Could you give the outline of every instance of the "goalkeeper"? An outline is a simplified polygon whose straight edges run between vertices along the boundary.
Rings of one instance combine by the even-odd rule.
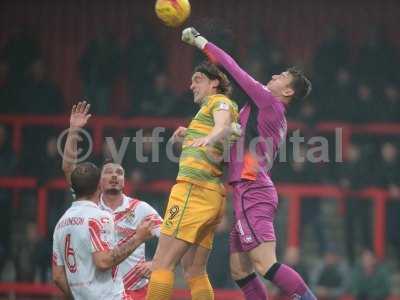
[[[226,53],[215,45],[209,42],[193,28],[188,28],[183,31],[182,36],[183,41],[198,48],[204,52],[210,60],[224,68],[244,91],[250,99],[240,111],[239,120],[243,133],[238,142],[232,146],[229,167],[229,182],[233,189],[233,203],[235,215],[235,224],[231,231],[230,242],[230,259],[231,275],[244,294],[247,300],[267,300],[267,292],[257,273],[273,283],[292,299],[300,299],[307,300],[316,299],[299,274],[288,266],[277,262],[276,255],[276,238],[273,222],[276,214],[278,202],[278,196],[270,175],[271,168],[280,146],[285,140],[287,129],[285,114],[287,106],[306,97],[311,90],[311,84],[301,71],[295,68],[290,68],[280,74],[273,75],[271,80],[265,85],[255,80],[239,67],[237,63]]]

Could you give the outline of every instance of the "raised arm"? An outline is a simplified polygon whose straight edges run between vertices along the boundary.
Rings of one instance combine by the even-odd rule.
[[[90,108],[90,104],[87,104],[85,100],[84,102],[79,102],[73,106],[71,113],[70,120],[70,126],[68,130],[68,133],[64,150],[62,164],[62,169],[65,175],[67,181],[70,185],[72,183],[70,179],[72,171],[75,169],[77,160],[78,152],[77,146],[79,138],[79,132],[80,128],[84,127],[91,116],[91,114],[88,114]]]
[[[207,136],[200,138],[194,139],[190,145],[190,146],[195,147],[199,147],[212,145],[218,142],[223,142],[224,139],[230,136],[231,132],[231,125],[232,121],[231,118],[231,114],[229,110],[218,110],[213,112],[214,122],[214,126],[211,131]]]
[[[228,72],[258,107],[261,108],[271,104],[277,101],[267,89],[259,82],[250,76],[247,72],[243,70],[231,56],[221,49],[212,43],[209,42],[203,37],[193,28],[186,28],[182,33],[182,40],[187,43],[195,46],[204,52],[213,63],[220,65]]]

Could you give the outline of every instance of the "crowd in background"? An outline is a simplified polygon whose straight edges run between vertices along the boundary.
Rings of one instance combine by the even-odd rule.
[[[275,181],[293,183],[327,183],[357,190],[364,187],[375,186],[387,188],[393,201],[388,202],[386,224],[389,249],[387,258],[392,264],[378,261],[372,251],[372,207],[370,201],[361,201],[354,197],[346,199],[343,211],[333,209],[318,197],[306,199],[302,203],[301,237],[302,245],[309,245],[308,256],[319,255],[322,259],[307,259],[303,249],[280,247],[280,254],[284,261],[296,267],[321,298],[334,299],[345,293],[352,293],[361,299],[384,299],[390,292],[392,276],[389,268],[400,268],[400,176],[399,139],[395,135],[383,136],[362,135],[354,137],[346,150],[344,163],[324,162],[320,163],[300,162],[289,159],[287,163],[277,163],[272,172]],[[325,40],[315,49],[312,63],[305,67],[314,83],[311,98],[302,103],[296,103],[288,110],[288,120],[304,122],[308,127],[307,136],[312,136],[315,123],[326,121],[336,121],[360,124],[375,122],[400,122],[399,52],[385,36],[385,32],[377,27],[371,27],[368,37],[358,49],[351,49],[345,31],[332,27],[327,31]],[[158,40],[143,26],[137,26],[133,36],[125,48],[121,48],[112,33],[102,28],[93,40],[89,41],[77,63],[82,84],[82,95],[91,102],[93,115],[108,115],[112,105],[112,91],[116,83],[124,77],[127,83],[130,108],[118,114],[127,118],[136,116],[181,117],[192,117],[196,111],[190,91],[178,96],[170,87],[166,71],[167,59]],[[1,113],[39,115],[64,115],[69,112],[57,83],[51,80],[46,63],[35,35],[24,27],[8,40],[0,54],[0,101],[7,110]],[[35,222],[36,196],[34,191],[16,192],[2,189],[0,193],[0,268],[2,280],[17,281],[49,281],[51,235],[43,237],[38,234]],[[22,153],[17,156],[13,150],[9,127],[0,124],[0,176],[36,176],[42,181],[62,177],[61,160],[57,150],[57,130],[43,126],[24,128]],[[265,82],[274,74],[282,72],[289,64],[279,46],[262,32],[253,32],[246,56],[237,58],[247,71],[260,81]],[[159,163],[138,163],[134,160],[136,147],[130,145],[123,164],[128,181],[137,186],[153,180],[164,179],[173,180],[178,166],[162,156]],[[210,261],[210,275],[215,287],[234,287],[228,275],[228,262],[220,258],[227,257],[230,211],[218,229],[215,248]],[[50,234],[59,217],[71,203],[70,191],[54,191],[50,196],[48,223]],[[162,212],[167,196],[163,194],[140,193],[136,194]],[[235,43],[228,38],[220,39],[223,48],[236,55]],[[233,98],[241,103],[245,97],[236,86]],[[90,157],[99,164],[108,155],[105,148],[102,155]],[[153,150],[150,142],[144,145],[144,153],[150,155]],[[132,129],[119,135],[131,136],[136,131]],[[300,150],[306,151],[314,145],[307,145]],[[144,131],[144,135],[151,136],[151,131]],[[201,58],[195,57],[194,64]]]

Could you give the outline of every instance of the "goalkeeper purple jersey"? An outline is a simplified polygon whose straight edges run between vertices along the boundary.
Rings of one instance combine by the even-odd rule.
[[[242,134],[239,140],[230,148],[229,177],[229,182],[232,183],[244,180],[250,180],[259,182],[268,185],[273,185],[270,174],[273,162],[278,153],[280,146],[286,137],[287,127],[287,122],[285,116],[286,109],[284,104],[271,94],[271,92],[262,84],[254,79],[235,62],[233,58],[215,45],[209,42],[205,46],[204,51],[211,61],[223,67],[233,78],[248,96],[249,100],[240,111],[239,119],[242,129]]]

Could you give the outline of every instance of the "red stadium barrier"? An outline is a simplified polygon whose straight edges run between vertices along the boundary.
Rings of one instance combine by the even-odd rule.
[[[94,146],[93,144],[94,153],[100,153],[102,144],[101,142],[105,128],[123,129],[130,128],[147,128],[162,127],[171,129],[175,129],[180,126],[187,124],[187,120],[182,118],[168,118],[139,117],[127,119],[116,117],[93,117],[87,126],[88,128],[92,129]],[[14,151],[18,154],[21,152],[22,146],[22,131],[24,127],[33,126],[41,126],[46,125],[61,128],[67,128],[69,125],[69,118],[65,116],[37,116],[4,115],[0,115],[0,123],[11,125],[13,142],[12,143]]]
[[[386,190],[377,188],[369,188],[358,191],[350,191],[344,190],[335,186],[319,185],[311,185],[279,184],[277,187],[279,194],[289,199],[288,218],[288,246],[293,246],[298,247],[300,243],[299,240],[300,210],[301,200],[304,197],[332,198],[342,202],[346,197],[350,195],[365,199],[372,199],[374,207],[373,211],[374,219],[373,233],[374,241],[374,251],[378,258],[383,258],[385,254],[385,226],[386,210],[385,208],[386,202],[389,198],[389,194]]]
[[[42,284],[20,283],[0,283],[0,295],[11,295],[10,299],[15,299],[14,295],[35,296],[52,296],[53,300],[55,295],[61,298],[61,291],[55,286],[51,284]],[[244,300],[244,299],[240,291],[234,290],[215,289],[215,299],[218,300]],[[189,290],[175,289],[173,295],[172,300],[187,300],[191,299]],[[274,300],[284,300],[284,298],[277,297],[276,295],[269,295],[269,299]],[[354,298],[348,295],[347,295],[340,298],[340,300],[353,300]],[[387,300],[400,300],[400,297],[396,297],[392,296],[387,298]]]
[[[308,185],[278,184],[278,193],[289,200],[288,223],[288,246],[299,246],[300,207],[302,198],[313,196],[334,199],[340,201],[345,200],[347,196],[357,196],[364,199],[372,199],[374,207],[374,221],[373,241],[375,253],[379,258],[383,258],[385,254],[385,221],[386,211],[385,206],[389,198],[386,190],[377,188],[369,188],[359,191],[346,191],[334,186],[322,185]],[[188,120],[177,118],[138,118],[126,119],[111,117],[96,117],[91,120],[88,127],[93,131],[94,149],[98,154],[101,150],[103,134],[106,128],[152,128],[160,126],[174,130],[177,126],[186,124]],[[0,177],[0,187],[17,191],[21,189],[37,189],[38,197],[37,222],[39,231],[43,235],[47,234],[47,217],[48,191],[55,189],[64,189],[68,188],[64,179],[55,179],[39,186],[36,178],[24,177]],[[55,117],[43,116],[18,116],[0,115],[0,122],[11,126],[12,132],[12,142],[13,148],[17,153],[21,153],[22,143],[22,131],[25,127],[35,125],[47,125],[55,127],[64,128],[68,127],[68,118],[60,116]],[[370,124],[362,126],[331,122],[318,124],[314,129],[319,133],[334,133],[336,128],[342,128],[343,148],[345,149],[354,134],[395,135],[400,131],[400,124]],[[51,285],[23,284],[9,283],[11,284],[0,284],[0,294],[43,295],[59,295],[58,289]],[[168,193],[174,182],[161,180],[148,183],[140,187],[134,187],[138,190],[152,192],[163,192]],[[231,300],[242,299],[238,291],[219,291],[216,295],[216,299],[227,299]],[[179,290],[174,293],[174,299],[188,299],[188,291]],[[293,130],[298,129],[307,130],[303,123],[289,123],[289,129]],[[129,194],[134,188],[128,184],[125,191]]]
[[[57,296],[61,297],[62,295],[61,291],[53,284],[45,284],[23,283],[0,283],[0,295],[5,294],[21,295],[32,296]],[[231,290],[215,289],[216,295],[215,300],[244,300],[240,292],[236,290]],[[173,300],[182,300],[191,299],[190,293],[188,290],[178,289],[173,292]]]
[[[288,246],[294,246],[296,247],[300,245],[298,228],[300,227],[300,206],[303,197],[314,197],[334,199],[341,201],[345,200],[347,196],[357,196],[364,199],[372,199],[374,207],[374,224],[373,239],[375,253],[379,258],[383,258],[385,254],[385,221],[386,211],[385,207],[386,203],[389,199],[389,195],[386,190],[378,188],[369,188],[358,191],[350,191],[341,189],[335,186],[328,185],[278,184],[277,187],[279,194],[289,200],[288,217]],[[37,221],[39,232],[43,235],[47,235],[47,215],[48,191],[54,189],[66,189],[69,187],[63,178],[51,180],[41,186],[37,186],[36,179],[32,178],[20,177],[13,178],[7,177],[0,177],[0,187],[12,189],[33,188],[37,188],[38,198]],[[168,193],[174,182],[169,180],[161,180],[147,183],[136,189],[145,192],[153,192]],[[133,187],[127,183],[126,191],[129,195]]]
[[[122,129],[133,128],[146,128],[163,127],[169,129],[175,129],[179,126],[187,124],[188,120],[181,118],[151,117],[119,118],[121,117],[93,117],[87,127],[93,130],[93,148],[95,153],[100,153],[102,144],[103,135],[106,128]],[[12,127],[12,142],[14,151],[19,154],[22,148],[22,131],[24,127],[33,126],[46,125],[55,127],[64,128],[68,128],[68,117],[64,116],[14,115],[0,115],[0,123],[6,124]],[[396,123],[370,123],[366,125],[354,125],[338,122],[325,122],[318,124],[315,128],[316,131],[322,133],[334,133],[337,128],[342,128],[343,149],[347,147],[353,134],[359,134],[368,133],[376,135],[394,135],[400,133],[400,124]],[[289,122],[289,129],[293,130],[297,129],[306,130],[307,128],[302,122]]]

